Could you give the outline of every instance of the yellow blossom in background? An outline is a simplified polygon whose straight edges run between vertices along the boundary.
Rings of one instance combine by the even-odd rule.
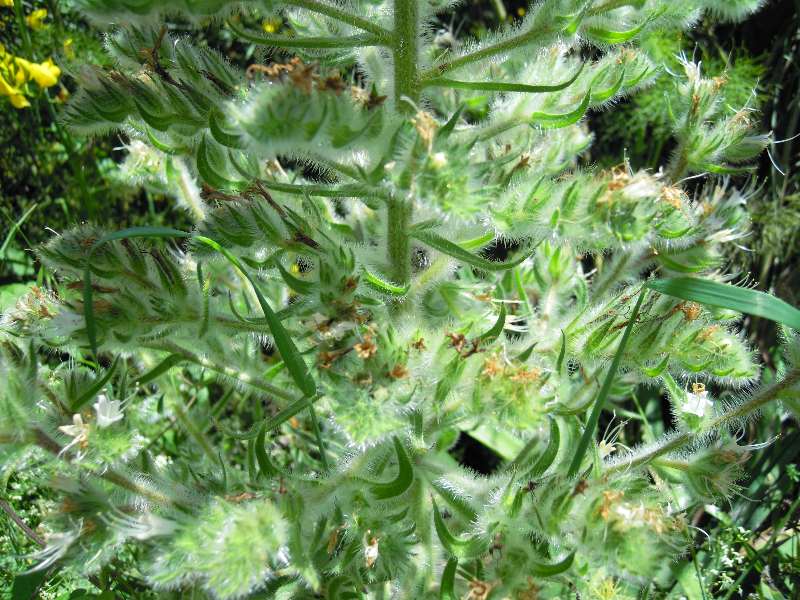
[[[283,22],[279,19],[273,18],[267,18],[262,23],[262,27],[264,31],[269,34],[273,34],[278,32]]]
[[[24,59],[16,58],[17,62],[39,86],[46,88],[55,86],[61,73],[60,68],[50,59],[42,63],[32,63]]]
[[[7,51],[4,45],[0,44],[0,96],[8,97],[13,107],[20,109],[31,105],[26,97],[32,95],[31,90],[26,86],[29,82],[34,81],[42,88],[48,88],[56,85],[61,74],[60,68],[50,59],[40,63],[35,63],[14,55]]]
[[[44,25],[43,21],[47,16],[49,12],[45,9],[37,9],[25,17],[25,22],[31,29],[36,30],[42,29],[45,25]]]
[[[0,0],[0,6],[5,7],[13,7],[14,5],[14,0]]]
[[[68,59],[75,59],[75,51],[73,45],[73,38],[66,38],[63,43],[63,51],[65,55]]]
[[[4,96],[8,97],[12,105],[16,108],[21,109],[30,106],[29,102],[18,88],[9,84],[0,71],[0,96]]]

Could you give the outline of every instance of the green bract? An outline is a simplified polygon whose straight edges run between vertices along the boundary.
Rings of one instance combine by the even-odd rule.
[[[42,569],[59,562],[91,575],[125,551],[143,588],[197,598],[540,598],[591,597],[600,577],[633,595],[687,545],[686,507],[733,492],[745,452],[723,435],[766,402],[796,391],[800,374],[791,364],[782,380],[737,401],[730,392],[758,381],[759,365],[735,323],[753,295],[691,281],[725,282],[723,250],[747,233],[746,192],[716,175],[737,173],[768,141],[750,130],[746,107],[730,107],[721,100],[722,79],[704,79],[699,66],[685,61],[669,111],[676,142],[673,162],[657,172],[594,168],[582,158],[592,139],[586,115],[609,107],[664,74],[661,62],[638,47],[639,39],[678,32],[703,15],[739,18],[755,8],[758,1],[660,0],[543,0],[532,4],[521,22],[476,41],[431,34],[456,3],[428,0],[288,0],[281,2],[82,0],[98,21],[120,23],[106,38],[114,69],[87,71],[64,119],[77,132],[121,131],[130,138],[131,173],[175,195],[196,223],[191,231],[143,228],[115,233],[95,225],[77,226],[39,249],[39,258],[59,276],[54,289],[34,289],[3,315],[0,360],[0,441],[8,455],[33,447],[54,474],[64,501],[51,518]],[[618,406],[638,386],[658,386],[669,393],[676,431],[626,455],[617,448],[614,429],[597,429],[602,409]],[[175,22],[219,29],[243,43],[261,46],[246,70],[233,67],[222,55],[170,30]],[[450,449],[468,432],[508,460],[487,477],[459,465]],[[54,370],[38,363],[42,348],[76,358]],[[667,280],[643,289],[651,273]],[[706,173],[702,186],[685,176]]]

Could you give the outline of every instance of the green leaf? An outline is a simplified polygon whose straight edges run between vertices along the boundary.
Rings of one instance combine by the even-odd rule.
[[[439,600],[457,600],[457,597],[455,593],[455,577],[458,563],[458,559],[455,557],[450,557],[443,571],[440,587]]]
[[[492,341],[501,335],[505,326],[506,318],[506,311],[505,304],[501,302],[500,308],[500,312],[496,321],[492,328],[487,331],[478,338],[483,342],[490,342]]]
[[[800,331],[800,310],[778,298],[763,292],[698,278],[679,277],[652,281],[646,284],[648,288],[667,295],[713,307],[727,309],[764,318],[787,326]]]
[[[434,523],[437,535],[445,550],[453,557],[460,559],[476,558],[484,554],[488,546],[487,540],[479,536],[475,536],[465,539],[461,539],[451,533],[444,522],[437,505],[434,499],[432,499],[433,509]]]
[[[211,164],[206,136],[204,134],[199,144],[196,155],[196,163],[197,169],[202,179],[211,187],[218,190],[224,190],[239,191],[247,187],[247,182],[240,180],[231,180],[218,173],[212,168]]]
[[[602,410],[609,394],[626,346],[643,301],[647,294],[644,287],[640,293],[634,308],[630,316],[622,337],[604,382],[599,392],[593,408],[569,468],[568,477],[574,477],[577,473],[590,442],[593,437]]]
[[[561,338],[562,342],[556,364],[556,371],[561,374],[563,366],[566,353],[567,342],[565,333],[563,329],[561,331]]]
[[[643,372],[646,376],[654,378],[660,376],[665,370],[669,363],[670,359],[670,355],[668,354],[662,358],[662,359],[656,366],[652,367],[647,367],[643,366],[642,369]]]
[[[578,79],[586,63],[581,63],[580,67],[574,75],[562,83],[535,85],[528,84],[485,81],[478,82],[454,80],[446,78],[437,77],[424,82],[424,86],[445,87],[455,89],[460,89],[478,91],[511,92],[532,93],[543,93],[559,91],[568,87]]]
[[[11,600],[30,600],[40,597],[38,591],[46,582],[50,576],[55,575],[47,569],[40,569],[20,574],[14,577],[11,592]]]
[[[611,45],[624,43],[631,40],[637,35],[652,21],[662,15],[665,11],[667,7],[663,7],[656,11],[649,16],[638,26],[626,31],[615,31],[595,26],[585,27],[584,32],[599,42]]]
[[[573,551],[560,562],[553,564],[544,564],[531,561],[529,567],[532,575],[539,577],[551,577],[566,571],[571,567],[574,561],[575,552]]]
[[[372,287],[378,291],[392,296],[401,297],[407,295],[411,285],[401,286],[388,282],[373,274],[368,269],[364,268],[364,277],[366,282]]]
[[[450,118],[436,133],[436,140],[444,140],[448,138],[454,130],[461,116],[466,107],[462,102]]]
[[[295,277],[284,268],[279,259],[275,259],[274,262],[283,279],[289,288],[301,295],[308,295],[312,293],[316,287],[314,282],[303,280]]]
[[[541,476],[548,469],[555,459],[560,445],[560,429],[555,419],[551,419],[548,443],[543,453],[530,468],[523,475],[530,479],[535,479]],[[513,461],[509,464],[509,468],[516,470],[523,468],[528,462],[528,456],[531,450],[538,444],[538,438],[533,438],[519,453]]]
[[[152,129],[146,126],[145,130],[148,140],[155,148],[164,153],[170,155],[174,155],[178,154],[178,150],[172,147],[158,139],[153,133]]]
[[[592,95],[591,88],[584,97],[579,105],[575,110],[565,113],[555,113],[555,114],[540,112],[535,112],[531,114],[529,119],[531,124],[537,125],[543,128],[563,128],[577,123],[585,114],[589,107]]]
[[[530,252],[525,253],[519,258],[513,261],[503,263],[491,261],[469,252],[460,246],[430,231],[423,231],[413,230],[410,236],[420,241],[433,248],[458,260],[483,270],[490,271],[500,271],[510,269],[522,263],[530,254]]]
[[[384,500],[396,497],[404,493],[411,485],[413,481],[413,467],[405,449],[399,439],[395,436],[393,441],[398,463],[398,472],[396,478],[390,482],[382,483],[373,483],[370,488],[371,493],[378,499]]]
[[[167,357],[151,370],[136,379],[136,383],[139,385],[144,385],[155,379],[168,371],[173,367],[186,359],[178,354],[172,354]]]
[[[85,405],[95,398],[112,377],[118,365],[120,358],[117,356],[109,369],[105,373],[103,376],[98,378],[83,395],[80,396],[70,408],[73,413],[77,413],[81,411]]]
[[[294,382],[306,397],[314,396],[316,392],[316,384],[311,376],[307,366],[294,342],[265,298],[256,282],[238,259],[233,254],[213,240],[204,236],[194,236],[195,240],[216,250],[222,255],[247,278],[251,285],[264,314],[278,350]]]
[[[280,471],[274,466],[267,453],[265,447],[266,423],[263,423],[259,431],[255,441],[255,454],[260,472],[263,476],[268,478],[277,475]]]
[[[225,119],[224,114],[217,108],[210,110],[209,119],[209,129],[214,139],[223,146],[234,149],[242,149],[244,146],[241,135],[229,133],[223,129],[222,122]]]
[[[609,88],[593,93],[591,97],[592,102],[604,102],[615,96],[620,90],[623,84],[625,77],[625,69],[623,69],[617,81]]]

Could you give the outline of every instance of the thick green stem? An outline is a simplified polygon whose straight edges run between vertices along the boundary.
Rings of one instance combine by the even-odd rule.
[[[388,204],[387,234],[388,246],[388,255],[392,277],[395,283],[402,286],[408,284],[411,278],[410,239],[408,232],[410,225],[412,211],[410,201],[402,198],[393,198]]]
[[[419,97],[418,44],[419,40],[418,33],[419,9],[417,0],[395,0],[394,9],[394,92],[395,106],[398,111],[407,113],[413,110],[412,106],[402,100],[405,97],[416,103]]]
[[[699,432],[684,431],[667,439],[664,443],[643,452],[619,459],[604,469],[605,474],[628,470],[652,463],[657,458],[703,439],[710,433],[728,428],[739,420],[759,410],[766,404],[775,399],[784,391],[800,383],[800,368],[796,368],[791,371],[780,381],[764,389],[745,402],[720,415],[708,423]]]

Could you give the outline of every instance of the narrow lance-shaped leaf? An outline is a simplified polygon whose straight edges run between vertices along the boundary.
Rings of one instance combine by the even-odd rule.
[[[574,561],[575,552],[574,551],[557,563],[551,564],[547,564],[535,562],[531,562],[529,565],[531,572],[534,576],[543,577],[551,577],[566,571],[571,567]]]
[[[170,370],[170,369],[186,359],[178,354],[172,354],[167,357],[151,370],[136,379],[136,383],[139,385],[144,385]]]
[[[487,331],[478,338],[483,342],[490,342],[492,341],[501,335],[505,326],[506,316],[506,311],[505,304],[500,304],[500,312],[494,325]]]
[[[316,386],[300,353],[291,337],[264,297],[258,285],[239,260],[235,256],[212,239],[202,236],[195,236],[194,239],[216,250],[221,254],[245,276],[251,285],[264,314],[278,350],[293,380],[306,397],[316,394]]]
[[[529,119],[531,124],[537,125],[543,128],[563,128],[577,123],[585,114],[589,107],[592,96],[591,88],[584,97],[579,105],[575,110],[565,113],[553,113],[535,112],[530,115]]]
[[[315,287],[313,282],[300,279],[294,276],[285,269],[277,258],[274,262],[280,274],[287,286],[295,292],[301,295],[308,295],[312,293]]]
[[[735,286],[698,278],[680,277],[668,279],[655,280],[646,284],[647,287],[663,294],[713,307],[727,309],[768,319],[800,331],[800,310],[778,298],[760,291]]]
[[[78,398],[74,404],[69,408],[76,413],[81,411],[85,405],[95,398],[112,377],[118,365],[120,358],[117,356],[111,366],[102,377],[98,378],[82,396]]]
[[[455,557],[451,557],[448,561],[442,573],[442,577],[440,587],[439,600],[458,600],[455,591],[455,579],[458,563],[458,559]]]
[[[461,539],[450,532],[447,527],[435,501],[432,499],[435,530],[440,541],[447,552],[452,556],[461,559],[474,558],[483,555],[488,546],[488,541],[481,537],[475,536],[465,539]]]
[[[460,261],[486,271],[500,271],[512,268],[522,263],[531,253],[527,252],[516,260],[502,263],[491,261],[469,252],[460,246],[430,231],[412,231],[411,236],[416,239],[435,249]]]
[[[382,483],[375,483],[371,485],[370,489],[373,495],[379,499],[384,500],[396,497],[404,493],[411,485],[413,481],[413,467],[404,447],[398,438],[394,436],[393,441],[398,463],[398,472],[396,478],[390,482]]]
[[[409,292],[410,285],[402,286],[397,285],[384,280],[369,271],[368,269],[364,268],[364,279],[369,285],[378,291],[392,296],[403,297]]]
[[[434,78],[424,82],[424,86],[443,87],[479,91],[511,92],[530,93],[545,93],[559,91],[568,87],[575,82],[583,70],[585,63],[581,63],[581,65],[574,75],[567,80],[563,82],[555,84],[543,84],[539,85],[516,83],[497,82],[487,81],[466,81],[454,80],[446,78]]]

